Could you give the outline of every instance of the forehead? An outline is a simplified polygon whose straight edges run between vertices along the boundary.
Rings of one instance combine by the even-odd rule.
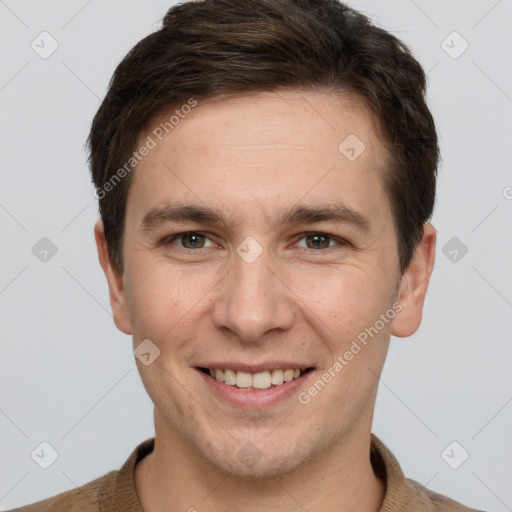
[[[249,161],[254,152],[264,156],[266,148],[284,150],[323,153],[328,145],[332,157],[338,157],[339,145],[348,135],[357,136],[375,155],[379,142],[374,129],[374,117],[363,102],[352,95],[336,95],[317,92],[285,89],[280,91],[238,94],[216,98],[206,101],[193,109],[185,110],[186,104],[154,117],[147,132],[160,142],[167,142],[179,145],[182,151],[194,150],[230,149],[244,148]]]
[[[246,207],[252,201],[262,207],[262,215],[273,216],[268,207],[291,206],[301,200],[335,200],[339,194],[347,201],[366,198],[363,202],[368,206],[382,196],[383,188],[380,175],[386,167],[387,154],[374,129],[374,118],[362,102],[350,97],[307,91],[288,90],[237,95],[216,99],[179,112],[179,106],[154,118],[140,140],[151,138],[155,146],[135,169],[129,195],[149,208],[160,202],[193,200],[234,210],[239,206]]]

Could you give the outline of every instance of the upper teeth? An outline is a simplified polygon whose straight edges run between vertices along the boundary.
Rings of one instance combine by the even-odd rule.
[[[252,373],[227,369],[209,369],[210,376],[221,382],[231,386],[235,386],[242,388],[269,389],[272,385],[280,385],[284,382],[288,382],[301,376],[301,369],[285,369],[287,370],[278,369],[270,371],[265,371],[256,373]]]

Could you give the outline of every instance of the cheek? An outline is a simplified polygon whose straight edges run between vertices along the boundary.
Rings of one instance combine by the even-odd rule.
[[[208,306],[208,293],[215,285],[216,281],[214,273],[201,271],[198,267],[188,269],[180,268],[174,268],[169,262],[140,258],[140,262],[134,259],[132,266],[127,268],[127,293],[134,337],[140,340],[145,338],[154,339],[156,344],[170,341],[179,342],[173,334],[179,330],[180,338],[188,339],[194,330],[195,319],[204,312],[204,308]]]
[[[363,266],[345,265],[333,269],[329,269],[311,266],[307,271],[295,272],[289,275],[289,286],[296,296],[296,303],[309,324],[313,325],[323,339],[329,342],[331,350],[342,348],[366,328],[374,324],[381,314],[389,308],[390,284],[385,281],[382,275],[367,272]]]

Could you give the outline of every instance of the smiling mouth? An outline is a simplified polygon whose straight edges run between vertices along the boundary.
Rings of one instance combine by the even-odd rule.
[[[299,369],[278,369],[253,373],[228,369],[220,369],[198,368],[203,372],[219,382],[236,388],[248,390],[264,390],[279,386],[300,378],[305,374],[313,370],[313,368]]]

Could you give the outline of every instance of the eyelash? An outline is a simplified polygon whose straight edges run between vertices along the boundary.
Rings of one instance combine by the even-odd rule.
[[[342,247],[352,245],[348,241],[342,238],[322,232],[314,232],[305,232],[298,235],[295,243],[309,236],[314,235],[324,237],[337,242],[337,245]],[[199,231],[188,231],[165,237],[162,241],[162,245],[166,245],[171,244],[177,240],[187,235],[199,235],[204,237],[210,239],[206,233]],[[326,248],[318,249],[303,247],[303,248],[318,252],[333,248],[334,246],[329,246]],[[194,249],[178,246],[181,249],[188,251],[196,251],[202,249],[206,249],[209,247],[202,247]]]

